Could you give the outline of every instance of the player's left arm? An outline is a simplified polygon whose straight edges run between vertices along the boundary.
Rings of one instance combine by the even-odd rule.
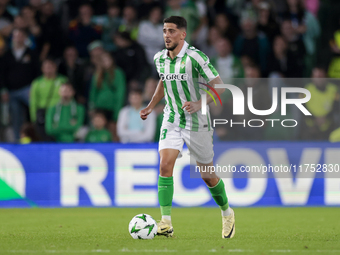
[[[196,102],[185,102],[182,107],[182,109],[184,109],[190,114],[192,114],[200,110],[201,108],[201,100],[200,100]],[[223,82],[220,77],[221,76],[217,76],[217,77],[210,81],[209,83],[210,87],[211,85],[214,89],[216,84],[223,84]],[[220,95],[226,90],[223,88],[217,88],[215,89],[218,95]],[[207,104],[211,103],[213,100],[213,98],[209,97],[207,97]],[[213,97],[216,99],[217,99],[217,95],[214,94],[216,93],[212,93]]]

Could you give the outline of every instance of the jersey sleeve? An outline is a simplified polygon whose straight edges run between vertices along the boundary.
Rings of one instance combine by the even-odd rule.
[[[209,58],[202,52],[198,50],[197,50],[194,55],[194,59],[196,60],[196,68],[200,75],[208,82],[209,82],[219,76],[218,72],[210,62]]]
[[[158,52],[154,55],[154,63],[157,71],[159,74],[159,70],[160,66],[158,65],[160,65],[159,61],[158,61],[162,54],[163,54],[163,50]]]

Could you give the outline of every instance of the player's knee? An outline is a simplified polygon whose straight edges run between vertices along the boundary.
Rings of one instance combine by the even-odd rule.
[[[173,170],[173,166],[169,161],[163,160],[160,163],[160,175],[164,177],[171,177],[172,175]]]

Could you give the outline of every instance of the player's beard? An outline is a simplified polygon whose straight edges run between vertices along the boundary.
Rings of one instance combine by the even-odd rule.
[[[168,51],[172,51],[178,46],[178,42],[177,45],[175,42],[174,45],[167,48]]]

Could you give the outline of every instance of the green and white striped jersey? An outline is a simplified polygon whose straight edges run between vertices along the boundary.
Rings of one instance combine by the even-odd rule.
[[[168,50],[165,49],[155,54],[154,61],[161,80],[163,81],[164,87],[164,92],[166,103],[164,110],[164,116],[163,120],[178,125],[179,127],[193,131],[209,131],[212,129],[210,119],[209,106],[207,106],[207,115],[202,115],[201,111],[191,114],[181,108],[184,103],[188,101],[195,102],[201,99],[201,93],[206,93],[201,89],[206,89],[208,88],[202,85],[197,82],[207,83],[216,78],[219,74],[210,62],[208,57],[204,53],[185,42],[179,54],[172,60],[168,55]]]

